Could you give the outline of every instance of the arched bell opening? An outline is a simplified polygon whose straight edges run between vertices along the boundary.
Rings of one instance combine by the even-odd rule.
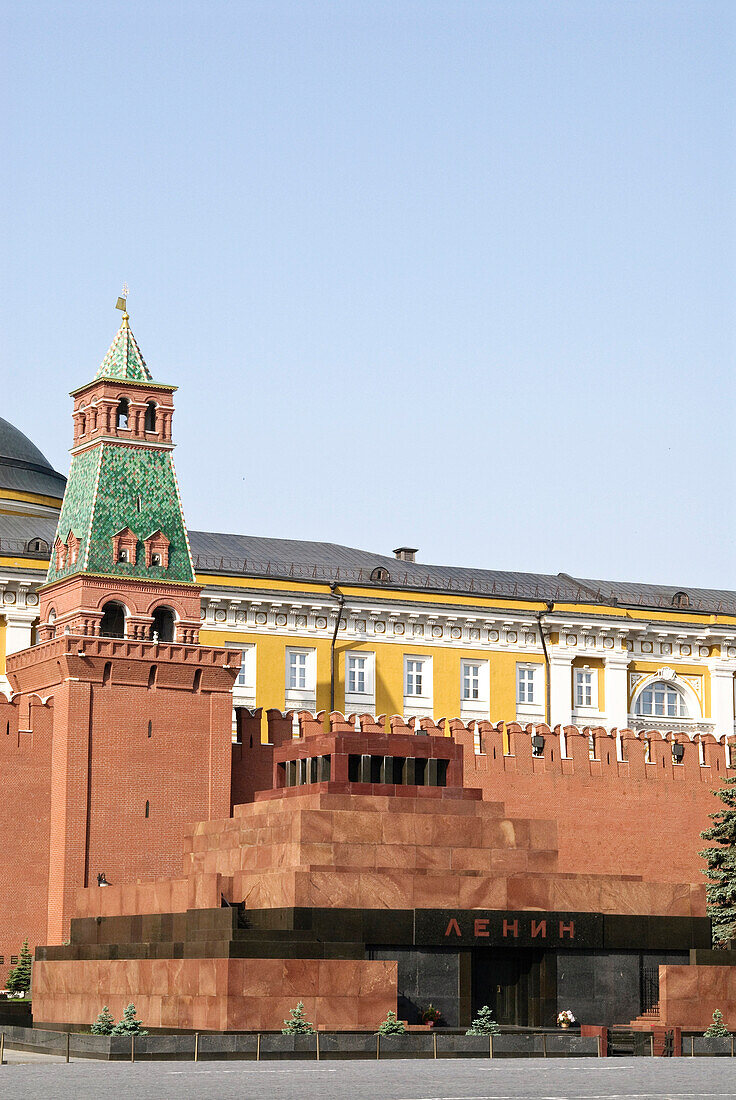
[[[103,614],[100,624],[100,635],[106,637],[121,638],[125,638],[126,612],[125,607],[120,603],[116,601],[110,601],[102,607]]]
[[[170,608],[164,606],[160,606],[155,609],[153,613],[153,621],[151,629],[152,637],[161,642],[173,642],[174,640],[176,617],[175,612]]]

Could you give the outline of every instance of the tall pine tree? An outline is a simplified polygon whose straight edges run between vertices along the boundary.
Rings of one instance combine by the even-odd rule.
[[[724,803],[725,808],[709,816],[715,825],[700,834],[703,839],[714,842],[716,846],[708,847],[699,854],[708,862],[707,870],[703,872],[710,880],[706,890],[708,912],[711,917],[714,943],[725,945],[731,939],[736,938],[736,777],[724,779],[722,787],[713,793]]]

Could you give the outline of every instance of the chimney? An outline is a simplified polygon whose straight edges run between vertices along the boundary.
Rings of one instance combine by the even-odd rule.
[[[415,562],[418,549],[403,546],[393,550],[396,560],[411,562]]]

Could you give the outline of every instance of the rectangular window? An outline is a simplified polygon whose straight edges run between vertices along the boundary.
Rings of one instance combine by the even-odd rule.
[[[423,696],[424,660],[420,659],[411,659],[407,658],[406,662],[405,677],[405,694],[408,696]]]
[[[526,704],[535,703],[535,675],[536,669],[528,666],[517,666],[517,702],[521,704]]]
[[[347,654],[347,692],[351,694],[365,694],[367,689],[367,665],[368,659],[366,655],[351,654]]]
[[[255,692],[255,646],[244,646],[240,643],[236,641],[227,641],[226,645],[231,646],[235,649],[240,649],[240,670],[238,674],[238,678],[235,682],[235,687],[245,687],[251,691]]]
[[[575,669],[575,703],[576,707],[585,707],[589,708],[597,706],[597,673],[595,670],[583,669]]]
[[[285,653],[285,704],[288,709],[294,708],[313,709],[316,705],[316,651],[312,649],[292,648],[288,647]]]
[[[460,717],[466,720],[473,719],[488,719],[490,710],[490,689],[489,662],[485,660],[468,659],[461,661],[460,670]]]
[[[462,699],[465,701],[477,701],[480,697],[480,689],[481,667],[480,663],[463,661],[462,666]]]
[[[432,716],[433,708],[432,658],[416,655],[404,655],[404,715],[417,717]]]
[[[375,653],[366,651],[346,652],[345,661],[345,713],[351,713],[357,710],[361,712],[372,712],[375,707],[374,682]]]
[[[289,689],[304,690],[307,685],[307,653],[300,651],[290,651],[288,654],[288,678],[287,685]]]

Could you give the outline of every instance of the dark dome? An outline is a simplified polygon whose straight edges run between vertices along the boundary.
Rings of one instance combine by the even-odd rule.
[[[24,434],[6,420],[0,417],[0,490],[5,489],[59,498],[63,497],[66,481],[63,475],[56,472],[42,453]]]

